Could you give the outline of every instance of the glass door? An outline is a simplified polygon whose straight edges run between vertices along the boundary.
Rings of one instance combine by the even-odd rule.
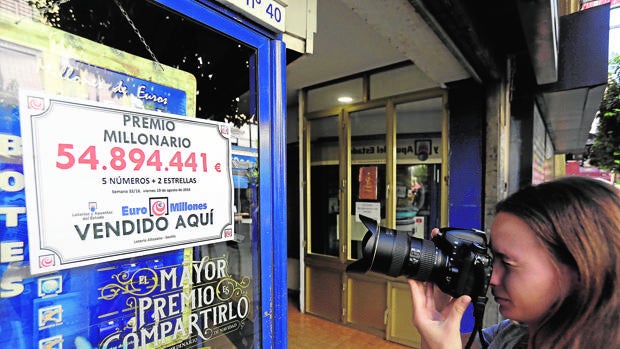
[[[343,209],[342,194],[340,182],[340,164],[341,144],[339,115],[327,115],[306,120],[306,142],[309,144],[307,190],[309,198],[309,211],[307,217],[307,241],[305,261],[305,308],[307,312],[339,322],[342,316],[342,266],[340,262],[342,247],[342,240],[341,213]]]

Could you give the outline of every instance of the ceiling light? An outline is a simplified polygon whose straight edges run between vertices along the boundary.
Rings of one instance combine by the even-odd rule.
[[[342,96],[337,99],[339,103],[351,103],[353,100],[353,98],[348,96]]]

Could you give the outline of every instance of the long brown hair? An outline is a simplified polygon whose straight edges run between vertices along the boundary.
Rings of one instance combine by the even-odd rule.
[[[565,298],[553,306],[542,321],[529,341],[533,348],[620,348],[620,192],[611,185],[598,180],[581,177],[566,177],[523,189],[496,205],[496,212],[506,212],[516,215],[525,221],[554,258],[555,262],[565,264],[575,271],[577,282]]]

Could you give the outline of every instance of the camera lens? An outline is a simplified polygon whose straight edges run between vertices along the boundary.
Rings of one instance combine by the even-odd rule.
[[[485,232],[473,229],[449,228],[441,228],[440,233],[431,240],[427,240],[410,237],[406,231],[399,231],[379,226],[373,219],[360,215],[361,220],[368,230],[362,241],[363,248],[362,253],[364,257],[346,267],[348,272],[362,272],[372,271],[395,277],[402,275],[421,281],[429,281],[434,283],[444,292],[456,297],[465,294],[475,297],[480,296],[484,297],[489,283],[492,271],[492,257],[487,252]]]
[[[369,270],[395,277],[403,275],[422,281],[430,280],[433,270],[438,268],[444,258],[442,253],[432,241],[410,237],[406,232],[380,227],[373,220],[360,215],[360,218],[369,230],[362,241],[364,258],[348,266],[347,271],[364,272]]]

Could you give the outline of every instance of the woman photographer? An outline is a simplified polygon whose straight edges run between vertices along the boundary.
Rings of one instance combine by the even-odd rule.
[[[523,189],[496,205],[496,215],[490,231],[494,262],[490,286],[501,314],[508,319],[482,331],[484,339],[476,338],[472,348],[543,348],[620,348],[620,193],[616,188],[601,181],[580,177],[566,177]],[[409,280],[413,303],[413,321],[420,332],[425,348],[462,348],[470,335],[460,335],[459,328],[462,316],[471,299],[468,295],[454,299],[442,294],[430,283]]]

